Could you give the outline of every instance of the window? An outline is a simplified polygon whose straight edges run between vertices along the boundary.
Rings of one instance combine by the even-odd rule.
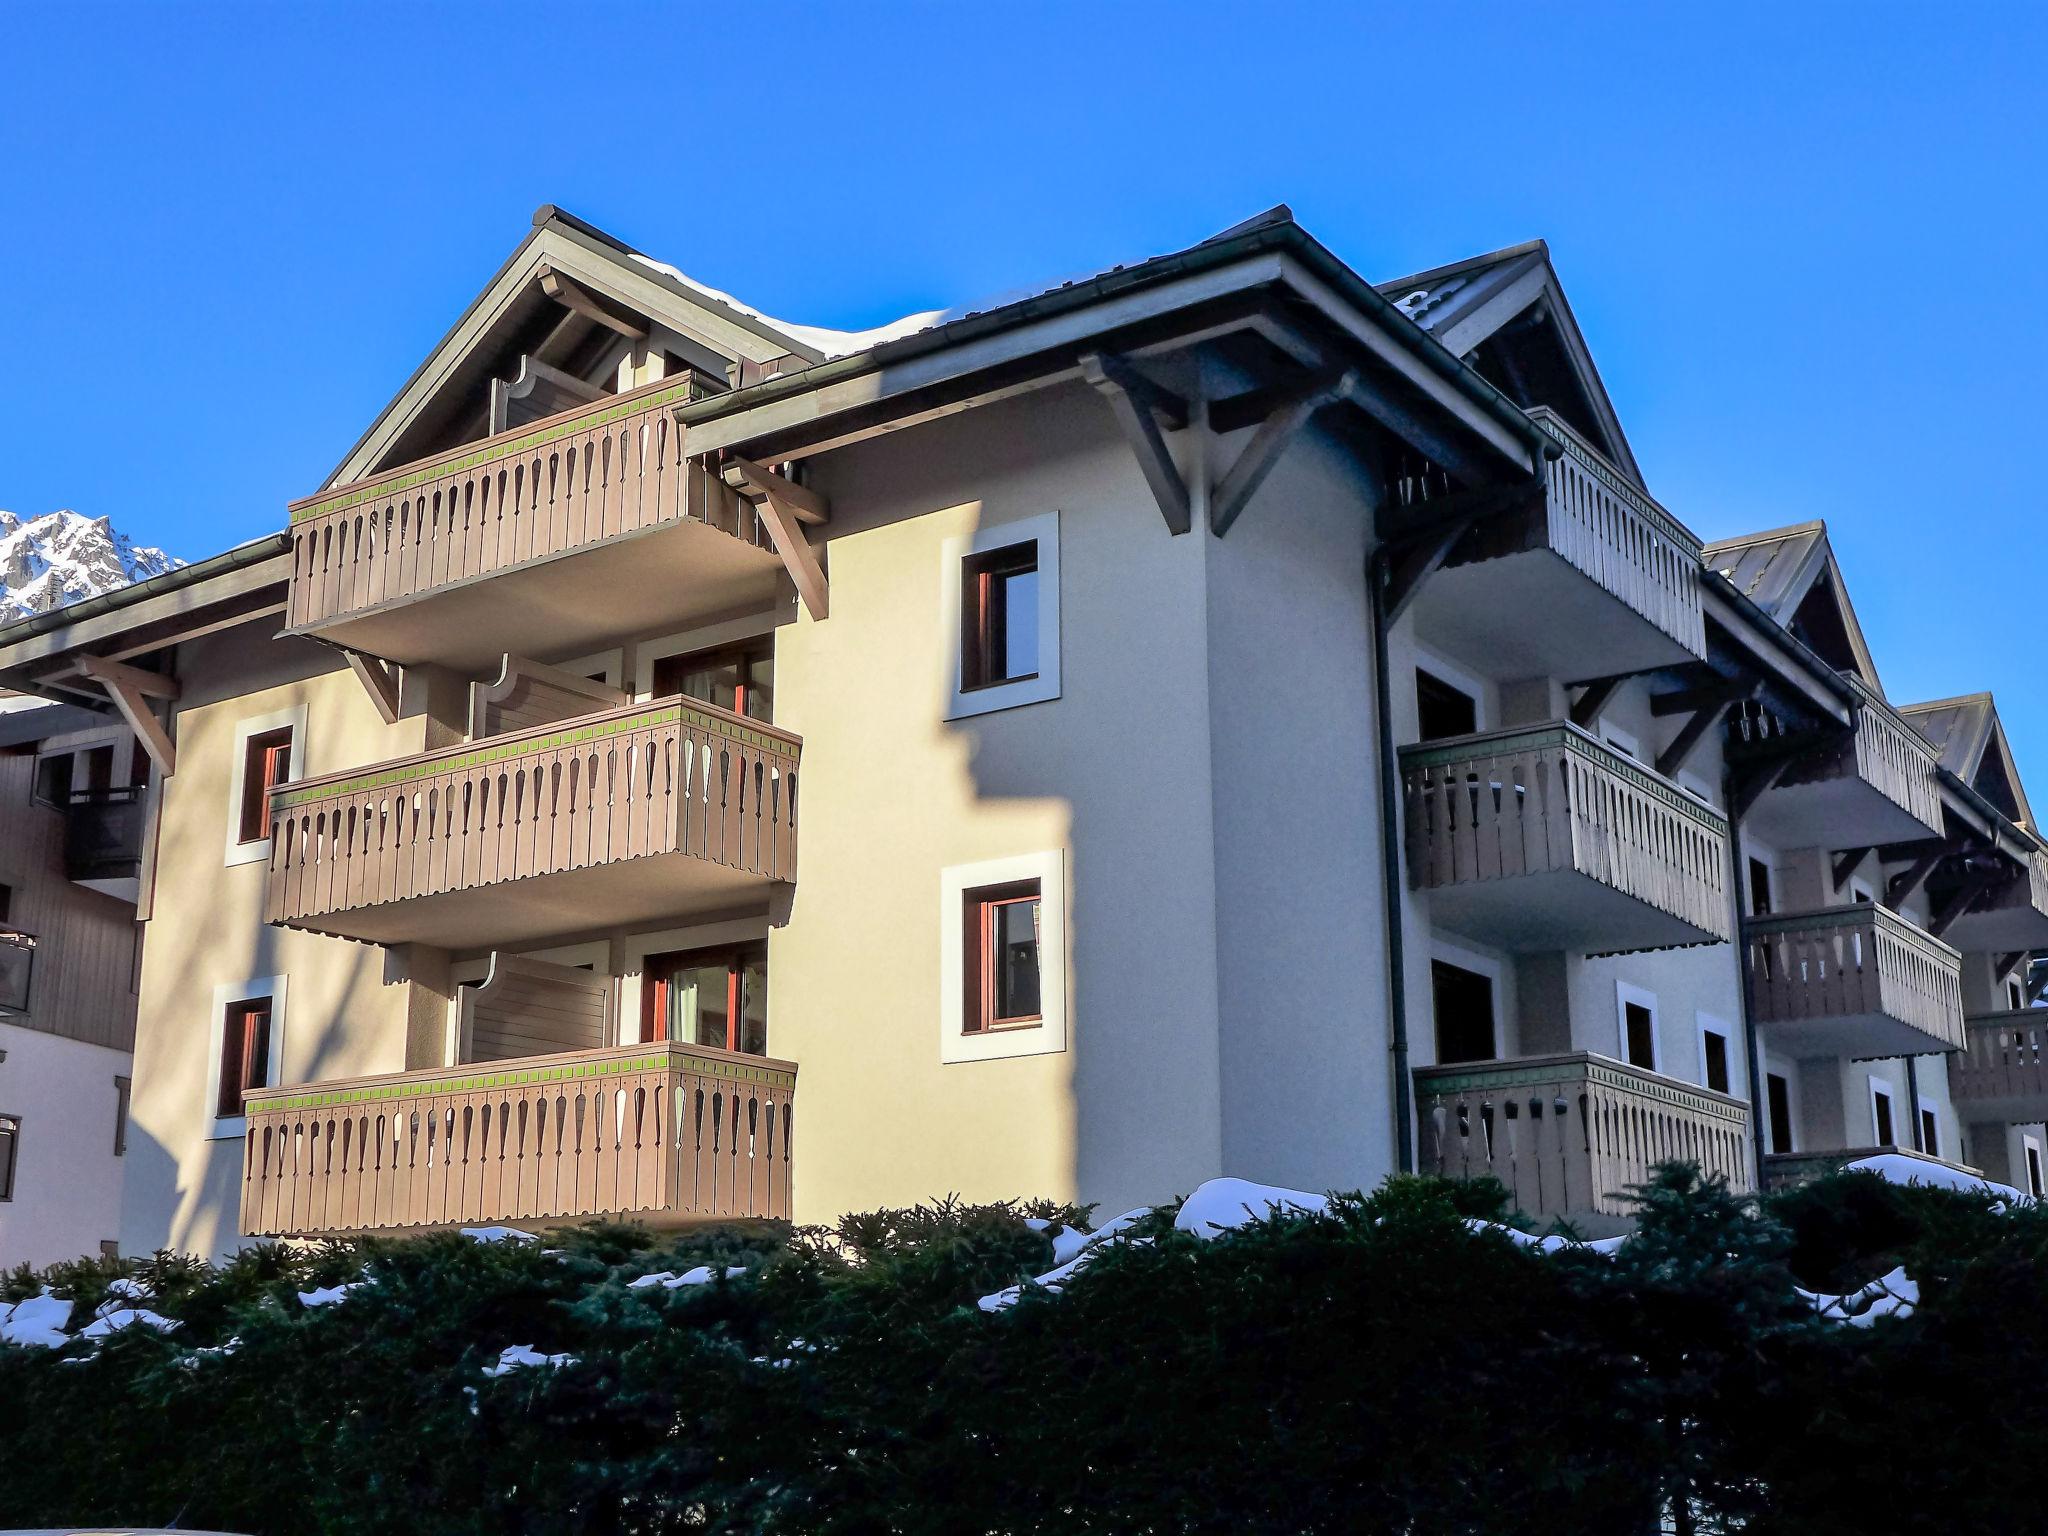
[[[127,1131],[129,1118],[131,1081],[127,1076],[115,1076],[113,1080],[115,1088],[116,1108],[113,1155],[117,1157],[125,1156]]]
[[[1478,706],[1475,696],[1418,667],[1415,676],[1419,740],[1427,741],[1473,734],[1478,730]]]
[[[963,916],[965,1005],[962,1026],[968,1034],[1037,1027],[1043,1024],[1043,984],[1041,958],[1042,897],[1039,880],[1033,879],[966,890]]]
[[[12,887],[5,883],[0,883],[0,923],[5,923],[10,919],[13,893]]]
[[[1617,995],[1622,1053],[1630,1064],[1649,1071],[1658,1071],[1657,1000],[1654,994],[1624,982],[1617,982]]]
[[[2044,1191],[2042,1150],[2040,1142],[2028,1136],[2023,1142],[2028,1183],[2028,1192],[2038,1200],[2048,1191]]]
[[[1852,904],[1875,904],[1872,889],[1865,883],[1859,880],[1852,883],[1850,893]]]
[[[1919,1109],[1921,1150],[1930,1156],[1940,1157],[1942,1153],[1938,1110],[1930,1103],[1922,1099]]]
[[[1771,1150],[1778,1153],[1788,1153],[1794,1150],[1793,1118],[1791,1109],[1789,1080],[1780,1074],[1766,1074],[1766,1091]]]
[[[697,1046],[764,1056],[767,1049],[767,991],[765,944],[648,955],[642,992],[642,1039],[648,1041],[673,1040]]]
[[[940,876],[941,919],[939,1045],[941,1062],[960,1063],[1060,1052],[1067,1048],[1066,923],[1065,852],[1049,851],[945,869]]]
[[[960,688],[963,692],[1032,679],[1038,675],[1038,545],[1033,540],[966,557],[963,563],[961,615],[962,625]]]
[[[1771,892],[1772,887],[1770,866],[1763,860],[1751,856],[1748,861],[1750,915],[1758,917],[1769,915],[1773,910]]]
[[[1049,513],[981,529],[943,542],[941,558],[941,611],[952,630],[947,719],[958,719],[1060,697],[1058,513]]]
[[[0,1202],[12,1201],[14,1197],[21,1123],[17,1116],[0,1113]]]
[[[246,844],[268,839],[271,831],[271,815],[268,790],[287,782],[290,777],[292,731],[289,726],[248,736],[245,740],[242,767],[238,841]]]
[[[41,756],[36,760],[33,798],[38,802],[60,808],[69,805],[73,778],[73,755],[68,753]]]
[[[223,1015],[222,1042],[215,1113],[222,1119],[242,1116],[244,1095],[249,1090],[269,1086],[273,1003],[267,995],[237,1000],[228,1004]]]
[[[1705,1086],[1716,1092],[1727,1094],[1732,1092],[1728,1035],[1721,1031],[1710,1027],[1701,1030],[1702,1078]]]
[[[1432,995],[1436,1034],[1436,1055],[1440,1064],[1496,1059],[1494,981],[1490,976],[1441,960],[1432,960]]]
[[[2026,1007],[2023,986],[2017,977],[2008,977],[2005,984],[2008,1011],[2021,1011]],[[0,921],[5,919],[4,901],[0,901]]]
[[[657,658],[652,675],[652,694],[658,697],[683,696],[764,722],[773,722],[773,640],[765,638],[751,644]]]
[[[1888,1089],[1881,1086],[1873,1079],[1871,1083],[1871,1092],[1874,1138],[1873,1144],[1880,1147],[1896,1146],[1896,1135],[1894,1125],[1892,1096]]]
[[[235,725],[224,861],[229,865],[266,861],[269,855],[271,830],[268,790],[305,777],[306,708],[302,706],[240,720]]]

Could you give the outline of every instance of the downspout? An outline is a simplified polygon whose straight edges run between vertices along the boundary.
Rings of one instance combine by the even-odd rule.
[[[1769,1109],[1764,1093],[1759,1033],[1752,1001],[1752,980],[1747,947],[1742,935],[1743,891],[1747,882],[1740,819],[1737,815],[1736,774],[1725,765],[1722,777],[1724,802],[1729,809],[1729,832],[1730,890],[1735,912],[1736,955],[1740,976],[1739,991],[1752,1123],[1751,1130],[1756,1190],[1763,1193],[1765,1160],[1767,1153],[1766,1126]]]
[[[1390,570],[1383,543],[1368,560],[1367,579],[1372,621],[1376,727],[1377,736],[1385,942],[1394,1118],[1398,1172],[1414,1173],[1412,1085],[1410,1074],[1405,966],[1404,891],[1401,863],[1398,759],[1391,716],[1391,688],[1388,646],[1390,628],[1386,613],[1386,593]]]
[[[1917,1056],[1910,1054],[1904,1057],[1907,1077],[1908,1103],[1907,1110],[1912,1130],[1912,1141],[1914,1150],[1924,1154],[1928,1152],[1924,1139],[1918,1085]]]

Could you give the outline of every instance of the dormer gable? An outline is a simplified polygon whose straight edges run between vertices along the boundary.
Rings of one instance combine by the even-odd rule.
[[[826,357],[826,351],[549,204],[537,211],[531,231],[326,480],[325,486],[347,483],[612,394],[675,375],[698,393],[716,393],[774,373],[811,366]]]
[[[1905,706],[1900,711],[1936,748],[1941,766],[1966,783],[2009,820],[2032,831],[2031,810],[2010,745],[1991,694],[1985,692]]]
[[[1824,523],[1816,521],[1707,544],[1702,560],[1839,673],[1854,677],[1883,698],[1883,689]]]
[[[1638,485],[1642,476],[1542,240],[1537,240],[1375,286],[1426,331],[1525,410],[1539,405],[1553,409]]]

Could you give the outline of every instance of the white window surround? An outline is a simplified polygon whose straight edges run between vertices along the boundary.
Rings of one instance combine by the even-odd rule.
[[[1060,633],[1059,512],[1055,511],[990,526],[943,541],[941,556],[940,617],[945,634],[943,653],[947,659],[945,719],[951,721],[1060,698]],[[1036,676],[964,691],[961,687],[962,565],[970,557],[1032,541],[1037,542],[1038,662]]]
[[[2044,1183],[2044,1179],[2048,1179],[2048,1167],[2044,1167],[2042,1142],[2034,1136],[2022,1135],[2022,1160],[2028,1193],[2039,1197],[2048,1190],[2048,1183]]]
[[[642,702],[653,696],[655,663],[670,656],[727,647],[774,633],[778,617],[773,609],[752,613],[641,641],[635,648],[633,696]]]
[[[1870,1106],[1870,1117],[1872,1145],[1910,1146],[1911,1127],[1906,1127],[1909,1139],[1902,1142],[1897,1100],[1892,1083],[1885,1079],[1872,1074],[1867,1078]],[[1889,1143],[1879,1141],[1879,1128],[1877,1104],[1881,1097],[1889,1107],[1892,1139]]]
[[[1497,957],[1432,936],[1429,949],[1429,958],[1487,978],[1490,984],[1495,1060],[1508,1056],[1507,1021],[1503,1013],[1503,990],[1504,962]],[[1437,1023],[1434,1016],[1434,999],[1432,995],[1431,1004],[1432,1026]]]
[[[940,969],[937,1013],[940,1061],[951,1064],[1065,1052],[1068,1041],[1067,937],[1066,920],[1066,855],[1061,849],[945,868],[939,873]],[[1036,879],[1040,886],[1041,1024],[987,1033],[971,1033],[964,1028],[965,964],[965,896],[972,889]]]
[[[1707,1087],[1707,1059],[1706,1038],[1709,1033],[1718,1034],[1724,1039],[1729,1079],[1728,1094],[1747,1100],[1748,1094],[1746,1074],[1739,1054],[1737,1033],[1727,1021],[1703,1012],[1695,1012],[1698,1043],[1699,1082]]]
[[[601,680],[607,687],[622,688],[623,668],[623,648],[615,647],[611,649],[569,659],[554,661],[546,664],[585,677],[594,677],[601,674]]]
[[[269,1049],[266,1070],[266,1084],[277,1085],[282,1079],[288,977],[279,975],[217,985],[213,995],[205,1101],[206,1137],[210,1140],[242,1137],[246,1128],[246,1116],[220,1116],[212,1112],[219,1102],[226,1013],[230,1004],[268,996],[271,1004]]]
[[[1630,1062],[1627,1031],[1627,1005],[1632,1003],[1647,1009],[1651,1018],[1652,1065],[1647,1069],[1661,1074],[1663,1070],[1663,1057],[1658,997],[1654,992],[1621,980],[1616,980],[1617,1061]]]
[[[224,863],[229,866],[269,860],[271,840],[266,838],[245,842],[239,840],[240,824],[249,737],[289,726],[291,732],[289,778],[295,782],[304,777],[304,758],[307,716],[307,705],[300,705],[237,721],[233,740]]]
[[[452,963],[449,972],[449,1004],[444,1047],[444,1064],[450,1066],[463,1064],[465,1043],[460,1038],[462,985],[480,983],[489,976],[492,956],[486,955]],[[610,941],[598,940],[578,944],[528,951],[515,951],[525,958],[570,966],[590,966],[599,973],[606,971],[612,960]]]
[[[615,940],[613,953],[617,971],[619,1032],[622,1045],[630,1034],[633,1043],[643,1043],[643,1000],[646,958],[651,955],[760,942],[767,938],[770,926],[765,916],[725,921],[630,935]],[[770,984],[770,1006],[773,1010],[773,988]]]

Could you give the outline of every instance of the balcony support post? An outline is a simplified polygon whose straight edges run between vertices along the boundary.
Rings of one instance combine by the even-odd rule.
[[[1873,850],[1867,847],[1854,847],[1837,851],[1833,857],[1830,871],[1833,884],[1838,890],[1844,886],[1855,870]]]
[[[1948,855],[1949,850],[1943,845],[1919,856],[1906,872],[1892,878],[1888,885],[1887,904],[1896,909],[1916,896],[1933,872]]]
[[[1658,773],[1667,778],[1676,778],[1712,729],[1722,721],[1735,699],[1725,698],[1717,702],[1704,705],[1695,711],[1670,744],[1656,759],[1655,767]]]
[[[345,650],[344,654],[352,671],[365,688],[384,723],[395,724],[399,718],[399,680],[396,668],[384,661],[353,650]]]
[[[1587,683],[1571,706],[1570,717],[1572,723],[1582,729],[1590,731],[1610,698],[1625,679],[1619,676],[1596,679]]]
[[[1979,897],[1999,883],[2001,875],[1995,868],[1982,868],[1969,871],[1961,885],[1938,913],[1934,914],[1926,930],[1936,938],[1942,938],[1955,921],[1969,911]]]
[[[152,712],[147,701],[150,696],[174,701],[182,691],[176,680],[98,656],[83,655],[76,662],[78,672],[100,684],[144,748],[160,774],[166,778],[174,775],[176,763],[175,748],[165,728]]]

